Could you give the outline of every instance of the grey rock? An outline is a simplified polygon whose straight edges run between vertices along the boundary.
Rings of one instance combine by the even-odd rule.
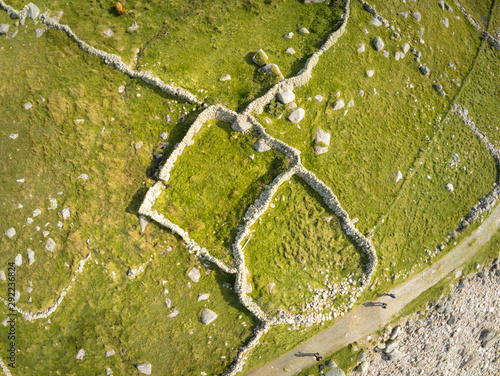
[[[378,36],[373,40],[373,42],[372,43],[375,50],[378,51],[382,50],[384,47],[384,43],[382,39]]]
[[[479,339],[481,341],[488,341],[492,339],[496,334],[496,332],[492,330],[488,329],[484,329],[481,333]]]
[[[109,368],[106,368],[105,371],[106,375],[109,376],[113,375],[113,371]]]
[[[366,350],[364,350],[359,354],[358,359],[358,363],[362,363],[363,362],[367,359],[368,353]]]
[[[172,302],[170,298],[166,297],[165,299],[165,303],[167,307],[167,308],[171,308]]]
[[[438,92],[442,91],[443,88],[442,85],[438,84],[436,85],[435,86],[435,90]]]
[[[8,229],[5,232],[5,233],[9,238],[13,238],[16,234],[16,230],[12,227]]]
[[[389,56],[389,52],[385,50],[383,52],[382,50],[382,55],[386,58],[390,57]]]
[[[456,317],[453,315],[452,314],[448,320],[447,319],[447,324],[450,325],[454,325],[456,322]]]
[[[365,46],[364,44],[360,44],[360,46],[359,46],[357,51],[360,53],[364,52],[365,50]]]
[[[258,152],[265,152],[271,149],[269,145],[262,139],[262,138],[258,140],[254,146],[255,150]]]
[[[371,22],[371,24],[377,27],[381,26],[383,24],[381,20],[380,20],[376,17],[372,17]]]
[[[193,267],[188,274],[188,276],[193,282],[197,283],[199,280],[201,275],[199,269],[195,267]]]
[[[77,352],[76,359],[78,360],[82,360],[86,355],[86,354],[84,349],[79,349],[78,354]]]
[[[357,368],[358,372],[362,373],[363,374],[367,374],[367,373],[369,369],[369,362],[363,361]]]
[[[115,351],[112,349],[113,350],[109,350],[105,352],[105,355],[107,358],[112,356],[115,355]]]
[[[353,107],[354,105],[354,101],[352,100],[348,102],[347,107]]]
[[[201,322],[206,325],[207,325],[214,321],[218,316],[217,314],[209,309],[205,309],[202,311],[201,318]]]
[[[151,375],[152,369],[152,365],[149,363],[140,363],[136,365],[136,366],[139,372],[146,375]]]
[[[329,146],[330,145],[331,135],[327,132],[323,130],[320,128],[318,128],[316,133],[315,142],[316,144],[321,143],[326,144],[324,145]]]
[[[300,108],[295,109],[288,115],[288,119],[293,123],[295,123],[295,124],[299,122],[303,119],[305,115],[305,111],[303,108],[299,107]]]
[[[453,10],[449,4],[447,3],[445,3],[445,7],[447,11],[452,12],[453,12]]]
[[[145,216],[140,215],[139,218],[139,225],[141,233],[143,233],[145,230],[149,222],[148,221]]]
[[[345,104],[343,100],[341,99],[338,100],[333,103],[333,110],[339,110],[345,107]]]
[[[395,339],[390,339],[386,342],[384,352],[387,354],[389,354],[394,351],[399,343],[399,341]]]
[[[238,116],[236,121],[232,123],[231,128],[232,126],[232,129],[238,132],[242,132],[242,133],[246,132],[252,128],[252,124],[249,120],[248,117],[244,117]]]
[[[160,134],[160,138],[163,140],[167,140],[168,138],[168,134],[167,132],[163,132]]]
[[[267,64],[268,58],[267,54],[261,49],[259,49],[259,50],[252,58],[253,62],[259,66],[261,66],[261,67]]]
[[[410,45],[408,43],[404,43],[402,46],[403,53],[406,54],[407,54],[410,48]]]
[[[270,294],[272,294],[275,286],[275,283],[273,282],[271,283],[267,286],[268,292]]]
[[[144,145],[143,141],[139,141],[135,143],[134,146],[135,150],[141,149],[140,148]]]
[[[287,104],[292,102],[295,100],[295,96],[294,92],[290,89],[286,89],[281,92],[277,93],[276,98],[281,102],[284,104]]]
[[[174,318],[179,315],[179,311],[176,309],[174,309],[168,316],[168,317],[173,318]]]
[[[54,252],[56,245],[55,241],[51,238],[50,237],[47,241],[45,248],[46,250],[50,252]]]
[[[58,204],[57,203],[57,199],[53,198],[49,198],[49,205],[48,210],[53,210],[57,209]]]
[[[366,74],[368,77],[373,77],[374,73],[374,70],[368,70],[367,69]]]
[[[358,96],[359,94],[362,98],[364,95],[364,91],[362,90],[358,90]]]
[[[322,95],[317,95],[313,98],[319,103],[322,102],[324,98],[323,97]]]
[[[81,174],[76,178],[79,179],[88,180],[89,178],[88,174]]]
[[[390,335],[390,339],[392,340],[396,339],[400,332],[401,327],[398,325],[399,326],[395,326],[392,330]]]
[[[326,364],[327,367],[337,367],[337,365],[335,361],[333,360],[329,360]]]
[[[404,11],[405,12],[401,12],[400,15],[404,18],[406,19],[408,16],[408,12]]]
[[[9,29],[9,24],[0,24],[0,35],[2,35],[8,33]]]
[[[45,33],[46,29],[44,28],[38,28],[34,30],[35,34],[36,39],[37,38],[40,37]]]
[[[262,70],[268,75],[274,74],[282,80],[284,79],[284,77],[279,68],[276,64],[268,64],[264,66],[263,65]]]
[[[104,31],[103,34],[108,37],[112,37],[114,34],[114,32],[110,29],[108,29]]]
[[[401,52],[397,51],[394,53],[394,59],[397,61],[401,59]]]
[[[307,30],[305,27],[301,27],[298,31],[300,32],[298,33],[305,34],[309,34],[308,28]]]
[[[447,191],[452,192],[454,191],[454,188],[452,184],[451,183],[447,183],[445,187]]]
[[[421,15],[418,11],[414,11],[416,12],[413,12],[413,16],[416,21],[419,22],[421,21]]]
[[[125,90],[125,86],[123,85],[121,85],[118,90],[118,91],[121,95],[122,92],[123,94]]]
[[[335,367],[331,369],[324,373],[325,376],[345,376],[345,375],[344,371],[340,368],[339,367]]]
[[[62,219],[65,220],[69,218],[70,218],[71,214],[71,211],[69,207],[62,209],[60,212],[62,216]]]
[[[295,33],[291,32],[289,33],[288,33],[284,35],[284,38],[291,39],[292,39],[292,38],[294,34]]]
[[[326,0],[304,0],[304,4],[311,4],[322,3]]]
[[[197,302],[203,301],[204,300],[208,300],[210,296],[210,294],[206,293],[202,293],[198,295]]]
[[[480,359],[476,351],[474,353],[470,355],[467,361],[463,362],[460,368],[465,369],[466,369],[475,365],[479,363],[480,361]]]
[[[35,217],[39,216],[41,214],[41,210],[39,209],[35,209],[32,216]]]
[[[32,102],[28,102],[23,105],[24,109],[29,110],[33,108],[33,106]]]
[[[396,178],[396,183],[402,179],[403,179],[403,175],[402,175],[401,171],[397,171]]]
[[[430,73],[430,69],[427,67],[422,65],[420,68],[420,72],[425,75],[429,75]]]
[[[449,26],[449,22],[448,18],[444,18],[442,21],[445,27],[448,28]]]
[[[443,11],[445,8],[445,6],[444,1],[440,0],[438,3],[438,5]]]
[[[405,354],[397,349],[394,349],[391,353],[387,355],[389,361],[397,361],[402,358]]]
[[[219,82],[220,81],[222,82],[231,80],[231,76],[230,75],[226,75],[224,76],[219,78]]]
[[[6,281],[6,276],[4,270],[0,270],[0,281]]]
[[[14,260],[14,264],[17,266],[21,266],[22,264],[22,256],[21,254],[17,254]]]
[[[27,11],[26,16],[31,19],[34,20],[39,16],[40,12],[39,8],[33,3],[29,2],[27,6],[26,5]]]
[[[139,27],[139,26],[134,20],[134,22],[128,29],[129,32],[133,32],[137,30]]]
[[[294,49],[290,47],[291,48],[287,48],[287,50],[285,52],[288,54],[292,54],[292,55],[296,53]]]

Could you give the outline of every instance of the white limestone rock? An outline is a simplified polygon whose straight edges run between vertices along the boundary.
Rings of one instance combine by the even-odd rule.
[[[277,92],[276,98],[281,102],[284,104],[287,104],[292,102],[295,100],[295,96],[294,92],[290,89],[286,89],[282,91],[278,93]]]
[[[13,238],[16,234],[16,230],[12,227],[8,229],[5,232],[5,233],[9,238]]]
[[[149,363],[139,363],[141,364],[137,364],[136,366],[139,372],[146,375],[151,375],[152,369],[152,365]]]
[[[201,322],[206,325],[207,325],[214,321],[218,316],[217,314],[209,309],[205,309],[202,311],[201,318]]]
[[[194,267],[193,267],[188,274],[188,276],[192,281],[196,283],[199,281],[201,274],[198,268]]]
[[[301,121],[305,116],[305,111],[303,108],[299,107],[299,108],[293,110],[288,116],[288,118],[291,122],[296,124],[297,123]]]

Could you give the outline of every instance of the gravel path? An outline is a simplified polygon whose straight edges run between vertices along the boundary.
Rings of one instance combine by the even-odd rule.
[[[385,311],[379,307],[361,305],[341,318],[332,326],[281,357],[261,367],[247,373],[247,375],[258,376],[287,375],[293,375],[316,362],[313,357],[299,357],[294,354],[300,353],[314,353],[318,351],[324,355],[334,352],[373,333],[379,328],[384,326],[409,303],[426,290],[433,286],[448,274],[468,261],[484,245],[488,242],[491,237],[500,227],[500,206],[497,206],[491,214],[469,237],[465,239],[444,257],[429,268],[412,277],[405,282],[397,286],[390,292],[399,297],[395,300],[384,296],[378,300],[388,303],[388,307]]]

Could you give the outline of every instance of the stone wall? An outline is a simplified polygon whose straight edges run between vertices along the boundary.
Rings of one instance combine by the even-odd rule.
[[[477,31],[481,33],[487,41],[497,49],[500,50],[500,40],[492,35],[486,30],[485,31],[481,24],[476,21],[456,0],[455,3],[458,8],[464,15]]]

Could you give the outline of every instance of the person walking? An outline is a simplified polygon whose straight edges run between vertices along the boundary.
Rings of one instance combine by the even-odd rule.
[[[391,294],[387,294],[387,296],[391,297],[392,299],[396,299],[396,298],[395,294],[389,293]]]
[[[317,362],[318,361],[322,361],[323,358],[322,358],[318,352],[314,354],[314,356]]]

